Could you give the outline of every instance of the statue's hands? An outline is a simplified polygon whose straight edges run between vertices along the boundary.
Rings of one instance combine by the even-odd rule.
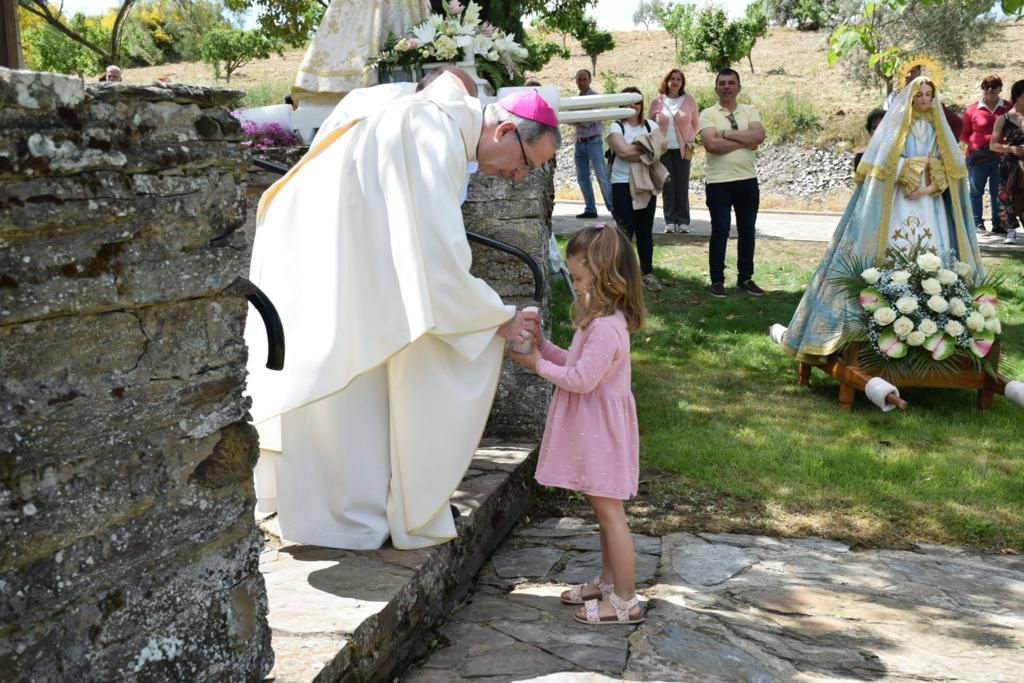
[[[907,199],[911,200],[915,200],[935,193],[935,186],[932,184],[917,188],[918,189],[906,195]]]

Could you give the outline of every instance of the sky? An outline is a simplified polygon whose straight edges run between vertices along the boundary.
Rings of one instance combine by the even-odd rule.
[[[596,18],[600,27],[607,30],[622,31],[636,28],[643,29],[642,25],[638,27],[633,26],[632,17],[640,0],[599,0],[596,6],[589,11]],[[87,15],[103,14],[107,8],[119,6],[117,0],[64,0],[63,4],[65,12],[70,15],[81,11]],[[729,15],[735,18],[741,16],[751,0],[718,0],[717,4],[725,8]]]

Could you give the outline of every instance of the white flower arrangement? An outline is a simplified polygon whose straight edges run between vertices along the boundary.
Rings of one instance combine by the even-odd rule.
[[[955,260],[946,265],[938,254],[913,249],[914,257],[891,251],[886,262],[892,267],[876,266],[856,269],[836,281],[855,299],[862,314],[859,325],[860,335],[851,337],[851,341],[865,341],[868,348],[887,365],[899,364],[902,358],[909,364],[900,366],[913,372],[927,372],[929,367],[958,355],[980,363],[990,352],[1001,329],[998,313],[999,301],[994,288],[980,283],[972,289],[973,270],[968,265]]]
[[[483,76],[492,82],[496,89],[519,74],[521,64],[528,56],[528,51],[517,43],[515,39],[480,18],[480,6],[471,0],[465,7],[457,0],[451,0],[444,4],[445,15],[434,14],[403,36],[389,35],[382,50],[367,66],[388,73],[396,68],[420,67],[427,62],[455,62],[472,56]]]

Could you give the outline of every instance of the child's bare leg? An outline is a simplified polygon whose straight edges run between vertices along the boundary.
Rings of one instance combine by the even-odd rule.
[[[603,525],[599,527],[599,533],[602,565],[600,577],[603,582],[610,584],[614,583],[612,568],[609,559],[609,554],[607,532]]]
[[[589,499],[600,526],[602,543],[602,562],[603,572],[610,569],[615,594],[624,601],[635,595],[635,549],[629,530],[622,500],[592,496]],[[613,614],[614,610],[607,601],[601,600],[598,613],[603,616]],[[639,615],[639,608],[634,608],[635,615]]]

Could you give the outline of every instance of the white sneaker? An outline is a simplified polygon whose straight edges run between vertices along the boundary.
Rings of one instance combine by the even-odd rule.
[[[676,228],[676,232],[679,233],[686,234],[690,233],[690,226],[686,224],[677,224]]]
[[[669,234],[676,232],[676,224],[666,223],[664,233]]]
[[[1017,240],[1016,239],[1016,229],[1009,229],[1003,241],[1004,244],[1016,244]]]

